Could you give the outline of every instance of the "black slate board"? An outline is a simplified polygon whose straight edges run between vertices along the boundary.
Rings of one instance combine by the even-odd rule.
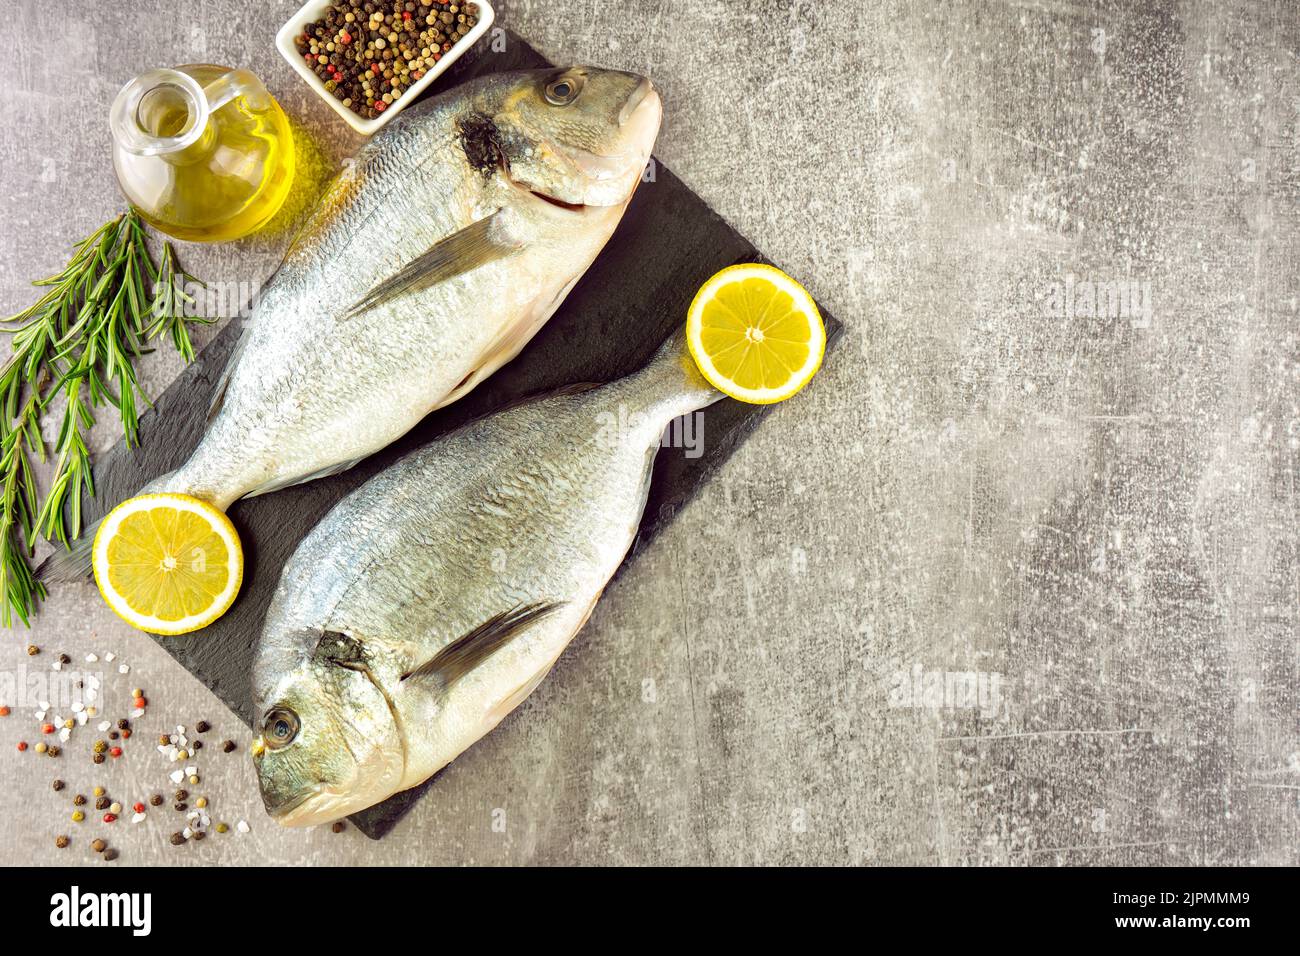
[[[573,383],[610,381],[637,369],[682,321],[695,290],[717,270],[739,262],[766,261],[749,242],[735,232],[671,172],[655,161],[653,180],[642,183],[610,243],[553,318],[522,354],[463,400],[426,418],[402,440],[341,475],[237,503],[230,511],[246,552],[245,584],[234,606],[219,622],[196,634],[155,639],[242,718],[252,725],[250,675],[254,644],[282,567],[298,543],[336,501],[410,449],[520,398]],[[230,322],[140,419],[141,447],[133,452],[120,443],[96,466],[97,497],[86,507],[90,521],[137,491],[147,481],[180,465],[200,440],[214,387],[240,335],[240,322]],[[625,568],[756,426],[768,409],[727,399],[704,411],[702,456],[688,459],[681,448],[664,448],[658,455],[648,505]],[[549,62],[512,34],[507,34],[505,52],[488,52],[482,43],[449,71],[435,89],[444,89],[483,73],[547,66]],[[388,832],[434,781],[429,781],[351,817],[358,829],[375,840]],[[823,311],[830,346],[840,334],[840,324]]]

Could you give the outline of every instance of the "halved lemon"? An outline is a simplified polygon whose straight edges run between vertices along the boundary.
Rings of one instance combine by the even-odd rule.
[[[690,307],[687,318],[687,345],[702,374],[715,388],[740,401],[765,405],[787,399],[803,388],[821,366],[826,344],[825,328],[815,302],[804,288],[781,270],[762,264],[741,264],[719,271],[701,287]]]
[[[206,502],[185,494],[146,494],[123,502],[109,513],[96,534],[93,546],[93,572],[102,596],[114,612],[136,628],[159,634],[175,635],[197,630],[217,620],[233,603],[242,581],[243,555],[237,532],[225,514]]]

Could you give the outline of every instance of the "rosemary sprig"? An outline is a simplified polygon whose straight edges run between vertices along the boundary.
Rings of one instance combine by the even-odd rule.
[[[146,335],[151,339],[166,332],[171,339],[174,347],[186,363],[193,362],[194,352],[188,329],[189,323],[209,324],[216,320],[187,314],[196,300],[185,291],[184,285],[190,282],[206,289],[206,284],[182,269],[177,262],[174,249],[170,242],[165,242],[158,274],[152,276],[156,293],[151,306],[151,311],[155,318]]]
[[[3,416],[0,420],[0,473],[2,480],[0,499],[0,621],[6,628],[12,626],[12,616],[17,615],[25,625],[30,625],[30,616],[46,593],[43,585],[35,579],[29,563],[30,552],[24,550],[23,542],[33,540],[38,495],[28,453],[33,453],[43,460],[44,454],[39,428],[38,407],[39,388],[35,390],[18,406],[22,388],[22,364],[15,355],[8,360],[0,371],[0,390],[3,394]]]
[[[209,320],[185,314],[193,300],[182,288],[183,281],[198,282],[179,267],[172,244],[165,242],[159,264],[151,256],[143,223],[132,209],[80,241],[62,272],[33,284],[47,289],[31,307],[0,323],[10,327],[12,354],[0,370],[0,623],[10,627],[14,614],[26,624],[46,591],[29,566],[37,534],[66,545],[81,535],[83,496],[95,494],[86,434],[95,422],[95,409],[106,404],[118,409],[128,447],[139,444],[138,397],[149,403],[136,378],[134,360],[150,351],[146,342],[165,333],[187,363],[195,356],[187,325]],[[39,419],[61,395],[65,400],[63,416],[53,447],[55,462],[50,489],[40,502],[29,456],[45,459]]]

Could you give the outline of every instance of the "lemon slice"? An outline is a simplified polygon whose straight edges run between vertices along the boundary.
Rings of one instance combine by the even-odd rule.
[[[719,271],[700,288],[687,314],[687,340],[690,351],[703,376],[717,389],[738,400],[759,405],[783,401],[800,391],[818,370],[824,356],[826,336],[820,313],[810,294],[792,278],[774,267],[757,264],[742,264]]]
[[[103,598],[114,612],[137,628],[158,634],[175,635],[201,629],[217,619],[232,605],[242,581],[243,555],[237,532],[225,514],[204,501],[183,494],[149,494],[127,500],[112,510],[99,527],[93,543],[93,572]]]

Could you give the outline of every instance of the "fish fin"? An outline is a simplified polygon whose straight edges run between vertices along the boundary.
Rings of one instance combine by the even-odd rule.
[[[482,382],[516,357],[556,311],[581,276],[571,279],[552,300],[546,309],[537,313],[529,319],[513,324],[502,331],[485,350],[480,363],[450,392],[432,410],[440,409],[457,401],[474,389]]]
[[[502,213],[498,211],[440,240],[389,278],[382,281],[346,310],[343,317],[350,318],[419,284],[426,286],[446,280],[503,257],[518,250],[518,243],[504,242],[492,234],[494,225]]]
[[[524,701],[541,683],[550,673],[559,658],[555,658],[489,711],[489,718],[494,724],[498,722]]]
[[[493,726],[519,705],[523,703],[550,673],[568,645],[567,641],[557,654],[535,674],[493,708],[488,714]],[[581,631],[589,620],[603,592],[603,588],[591,602],[581,620],[574,629],[574,635]]]
[[[543,601],[525,605],[518,605],[493,617],[447,645],[429,660],[402,675],[402,680],[435,677],[448,685],[475,668],[528,626],[563,606],[563,602],[549,602]]]
[[[243,497],[250,498],[281,490],[296,485],[339,474],[350,469],[364,459],[359,457],[331,465],[307,475],[289,478],[274,479],[256,487]]]

